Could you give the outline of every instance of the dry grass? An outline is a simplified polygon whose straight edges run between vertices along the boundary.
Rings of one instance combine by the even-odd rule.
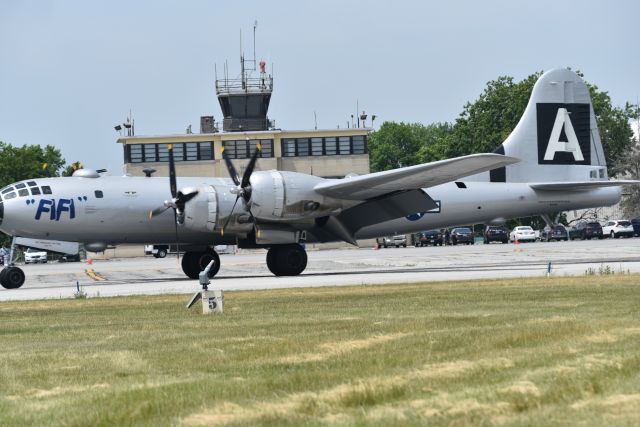
[[[7,303],[0,304],[0,425],[466,425],[640,425],[640,297],[639,276],[621,276],[539,279],[283,290],[259,292],[227,292],[224,316],[202,316],[198,310],[185,311],[186,296],[170,296]]]

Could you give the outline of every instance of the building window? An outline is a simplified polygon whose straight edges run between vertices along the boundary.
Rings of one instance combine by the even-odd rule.
[[[365,136],[363,135],[357,135],[352,137],[352,154],[364,154],[366,149],[365,146]]]
[[[308,156],[310,155],[309,144],[309,139],[307,138],[298,138],[297,140],[296,138],[297,154],[299,156]]]
[[[184,144],[182,143],[173,143],[173,152],[174,160],[175,162],[184,161]]]
[[[168,144],[158,144],[158,161],[161,162],[168,162],[169,158],[168,149]]]
[[[351,153],[350,144],[350,137],[346,136],[344,137],[339,137],[339,154],[349,154]]]
[[[311,155],[314,156],[321,156],[324,154],[323,145],[323,138],[315,137],[316,138],[311,138]]]
[[[200,142],[199,145],[199,160],[212,160],[213,158],[213,144],[210,142]]]
[[[196,143],[186,143],[186,160],[189,161],[193,161],[198,160],[198,144]]]
[[[273,140],[269,139],[259,139],[248,140],[235,140],[223,141],[223,144],[225,152],[229,158],[242,159],[250,158],[255,150],[258,143],[260,143],[262,147],[259,156],[262,158],[273,157]]]
[[[157,160],[156,155],[156,144],[145,144],[144,147],[144,158],[146,162],[154,162]]]
[[[322,138],[318,137],[308,138],[288,138],[282,139],[282,151],[284,157],[301,156],[313,156],[334,155],[339,154],[343,155],[356,154],[364,154],[367,152],[366,145],[366,136],[362,135],[358,135],[351,137],[347,136],[337,137],[328,137]]]
[[[135,145],[130,145],[128,146],[129,150],[129,161],[132,163],[139,163],[143,162],[142,145],[140,144],[133,144]]]
[[[296,146],[295,139],[287,138],[282,140],[282,153],[283,157],[291,157],[296,156]]]

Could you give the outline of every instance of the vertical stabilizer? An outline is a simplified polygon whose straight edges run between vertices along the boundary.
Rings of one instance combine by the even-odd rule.
[[[575,72],[565,69],[554,69],[543,74],[535,84],[527,107],[521,119],[514,130],[495,152],[520,159],[520,163],[491,171],[488,178],[492,182],[554,182],[604,180],[608,178],[605,159],[588,88],[583,80]]]

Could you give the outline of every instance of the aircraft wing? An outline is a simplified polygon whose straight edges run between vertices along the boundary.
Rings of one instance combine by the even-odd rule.
[[[399,191],[403,191],[430,187],[459,179],[471,175],[519,162],[519,159],[497,154],[475,154],[428,163],[391,170],[364,175],[340,179],[323,181],[315,186],[314,190],[323,195],[340,199],[357,200],[366,200]]]
[[[605,187],[628,185],[635,185],[640,184],[640,180],[604,180],[602,181],[592,181],[570,182],[550,182],[534,183],[530,184],[530,187],[535,190],[554,191],[585,191]]]

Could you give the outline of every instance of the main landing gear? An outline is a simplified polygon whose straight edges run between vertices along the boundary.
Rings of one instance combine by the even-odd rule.
[[[275,276],[296,276],[300,274],[305,270],[307,263],[307,255],[305,250],[300,244],[288,244],[284,245],[273,246],[268,250],[266,260],[269,269]],[[182,260],[182,270],[190,279],[198,279],[201,271],[213,260],[214,264],[208,274],[210,278],[213,278],[220,268],[220,260],[219,255],[212,249],[210,248],[203,252],[195,252],[189,251],[184,254]]]
[[[287,244],[289,245],[275,246],[271,247],[268,251],[266,259],[269,270],[276,276],[296,276],[303,272],[307,264],[307,255],[305,250],[300,244]]]
[[[220,269],[220,260],[219,256],[212,248],[208,248],[205,252],[185,252],[182,258],[181,264],[183,272],[191,279],[199,279],[199,273],[213,260],[215,261],[208,274],[211,279]]]
[[[25,274],[20,268],[13,266],[13,259],[15,251],[15,238],[12,242],[10,250],[8,255],[5,254],[4,265],[0,273],[0,285],[7,289],[16,289],[21,287],[25,281]]]

